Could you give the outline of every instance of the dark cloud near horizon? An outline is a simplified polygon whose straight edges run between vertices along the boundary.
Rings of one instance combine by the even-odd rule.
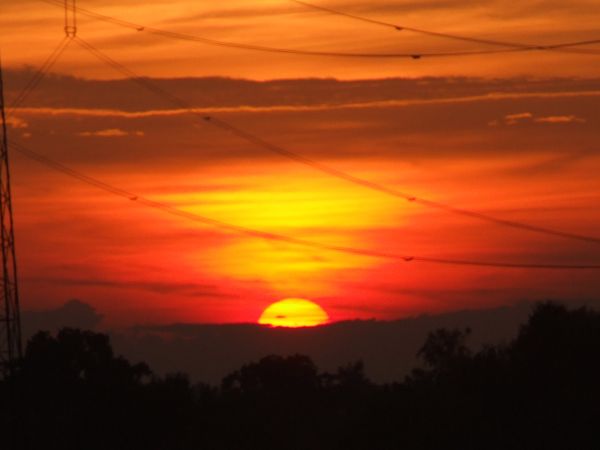
[[[350,80],[337,80],[333,78],[287,79],[263,81],[221,77],[182,77],[150,79],[156,86],[185,100],[191,106],[200,108],[244,106],[282,106],[339,105],[353,103],[417,99],[425,100],[457,98],[500,93],[515,94],[597,91],[600,87],[600,78],[537,78],[519,77],[490,79],[463,77],[435,77]],[[174,105],[126,79],[108,80],[98,80],[78,78],[69,75],[49,74],[22,106],[65,108],[112,108],[125,111],[142,111],[158,109],[171,109]],[[6,98],[8,105],[33,75],[34,68],[7,68],[5,72]]]
[[[88,329],[95,330],[102,321],[103,316],[97,312],[95,308],[81,300],[73,299],[56,308],[36,311],[24,310],[21,315],[23,338],[26,340],[38,331],[42,330],[46,331],[55,332],[59,329],[65,327]]]
[[[310,156],[332,158],[391,158],[413,163],[431,159],[534,153],[569,154],[594,147],[597,142],[597,97],[600,93],[600,79],[579,80],[565,79],[530,80],[526,79],[483,80],[470,78],[437,78],[340,81],[329,79],[283,80],[263,82],[221,78],[153,79],[163,89],[184,99],[201,114],[216,115],[275,144]],[[172,105],[126,80],[101,81],[55,76],[45,81],[28,104],[51,110],[14,111],[12,136],[20,136],[26,145],[52,147],[52,154],[63,161],[115,165],[122,163],[169,166],[181,165],[181,161],[198,166],[234,159],[258,158],[286,163],[281,158],[203,123],[202,118],[172,109]],[[519,126],[488,126],[521,111],[528,111],[538,119],[519,122]],[[14,95],[29,74],[25,71],[9,71],[7,84]],[[555,117],[577,117],[574,121],[541,120]],[[594,152],[583,152],[579,158],[595,157]],[[565,165],[574,163],[574,159],[565,159]],[[550,168],[557,168],[558,158]]]
[[[524,322],[531,311],[533,303],[522,301],[511,305],[484,309],[464,310],[440,314],[427,314],[393,321],[367,320],[343,321],[319,327],[298,329],[272,328],[251,324],[206,324],[184,323],[168,325],[141,325],[121,330],[108,330],[116,352],[132,360],[144,360],[159,374],[181,371],[188,373],[194,380],[218,384],[222,377],[247,362],[254,361],[271,354],[288,355],[299,353],[310,356],[322,370],[333,371],[349,362],[360,360],[365,362],[367,375],[377,383],[398,380],[417,364],[416,354],[429,332],[439,328],[471,328],[473,332],[470,342],[472,349],[487,344],[497,344],[507,341],[516,334],[519,325]],[[72,300],[59,307],[42,311],[23,311],[22,318],[26,340],[39,329],[55,332],[62,327],[97,329],[103,317],[93,307],[79,300]],[[571,307],[586,306],[599,309],[599,300],[571,300],[564,303]],[[481,290],[479,295],[488,295],[489,291]]]
[[[297,353],[309,355],[322,370],[333,371],[349,362],[360,360],[365,362],[367,376],[378,382],[386,382],[400,379],[417,364],[416,354],[429,332],[439,328],[471,328],[473,332],[470,344],[474,349],[486,344],[496,344],[507,341],[516,334],[519,325],[525,321],[532,308],[532,303],[524,302],[485,310],[473,310],[434,315],[426,315],[392,321],[362,320],[342,322],[315,328],[298,329],[268,328],[252,324],[229,324],[221,325],[179,324],[163,326],[146,326],[136,327],[126,332],[114,332],[112,338],[116,349],[134,360],[145,360],[161,374],[179,370],[189,373],[193,380],[218,383],[222,377],[242,364],[257,360],[269,354],[289,355]],[[600,302],[587,302],[593,307],[599,308]],[[570,305],[577,305],[583,302],[569,302]]]
[[[171,282],[158,280],[118,280],[105,278],[37,278],[26,280],[29,282],[37,282],[57,284],[67,286],[96,287],[104,287],[122,290],[127,289],[142,290],[160,294],[171,294],[188,295],[198,297],[224,297],[225,295],[220,291],[216,285],[175,281]]]

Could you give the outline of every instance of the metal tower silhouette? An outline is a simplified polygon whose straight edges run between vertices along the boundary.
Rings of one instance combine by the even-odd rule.
[[[66,36],[74,38],[77,33],[77,11],[76,0],[64,0],[64,29]]]
[[[21,330],[15,249],[14,243],[13,222],[8,151],[7,128],[5,110],[2,69],[0,60],[0,96],[1,126],[0,159],[0,231],[2,266],[2,276],[0,284],[0,370],[4,376],[14,367],[14,363],[22,357],[21,339]]]

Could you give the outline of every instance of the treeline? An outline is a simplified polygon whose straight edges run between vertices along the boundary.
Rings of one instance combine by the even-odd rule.
[[[0,382],[0,447],[9,450],[29,449],[96,450],[279,449],[375,450],[396,449],[600,449],[600,313],[585,308],[570,310],[553,303],[538,304],[513,341],[472,351],[467,344],[470,330],[438,330],[430,333],[419,353],[422,364],[402,381],[376,386],[365,375],[362,362],[354,362],[331,373],[321,373],[307,356],[270,356],[244,366],[225,377],[219,387],[191,383],[184,374],[156,377],[145,363],[135,364],[114,355],[107,335],[66,328],[54,336],[44,332],[35,335],[28,344],[24,359],[12,377]]]

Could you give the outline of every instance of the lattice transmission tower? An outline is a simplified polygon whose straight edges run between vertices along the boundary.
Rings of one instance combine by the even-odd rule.
[[[16,362],[22,357],[20,311],[17,278],[17,266],[16,262],[12,206],[7,133],[7,125],[5,108],[3,82],[2,65],[0,60],[0,94],[1,128],[0,157],[0,229],[2,268],[0,287],[0,366],[1,376],[6,376],[14,367]]]

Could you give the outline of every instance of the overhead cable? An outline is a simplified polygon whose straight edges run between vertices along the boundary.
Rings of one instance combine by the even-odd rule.
[[[571,52],[575,51],[579,53],[592,54],[600,54],[597,50],[573,49],[577,47],[591,45],[600,43],[600,39],[595,39],[547,45],[531,44],[494,40],[462,35],[440,32],[396,24],[366,17],[331,8],[299,0],[289,0],[295,3],[306,7],[321,11],[380,26],[391,28],[397,31],[408,31],[420,34],[432,36],[440,38],[504,47],[515,49],[528,50],[568,50]]]
[[[169,101],[178,107],[189,111],[190,114],[201,117],[203,121],[214,126],[228,131],[248,142],[256,146],[269,151],[275,153],[329,175],[368,189],[433,208],[499,225],[577,241],[600,244],[600,238],[581,234],[567,232],[521,222],[504,219],[480,212],[452,206],[417,196],[413,194],[397,190],[379,183],[358,177],[320,162],[275,145],[254,134],[240,129],[222,119],[212,116],[204,115],[193,110],[192,106],[180,98],[158,87],[148,79],[138,75],[130,69],[110,57],[79,37],[74,40],[101,61],[110,66],[146,89]]]
[[[250,237],[296,245],[299,246],[345,254],[406,262],[419,262],[449,265],[489,267],[511,269],[585,270],[600,270],[600,265],[588,264],[569,264],[507,263],[503,262],[431,257],[412,255],[403,255],[395,253],[378,251],[338,245],[325,244],[314,241],[276,233],[262,231],[228,223],[201,215],[176,208],[166,203],[155,201],[92,177],[38,153],[12,140],[9,145],[17,152],[50,168],[109,193],[181,218]]]
[[[10,105],[9,113],[23,103],[27,97],[31,94],[51,69],[69,45],[72,40],[72,37],[65,36],[27,83]]]
[[[78,6],[76,8],[77,12],[88,17],[123,27],[172,39],[201,43],[207,45],[262,52],[310,56],[370,59],[415,59],[483,55],[541,50],[555,48],[580,46],[600,42],[600,39],[596,41],[585,41],[541,47],[537,46],[521,46],[514,48],[509,48],[490,50],[474,50],[439,52],[399,52],[381,53],[359,52],[319,51],[273,47],[219,40],[183,33],[171,31],[127,21],[119,18],[98,13]],[[61,7],[65,5],[59,0],[40,0],[46,3]]]

